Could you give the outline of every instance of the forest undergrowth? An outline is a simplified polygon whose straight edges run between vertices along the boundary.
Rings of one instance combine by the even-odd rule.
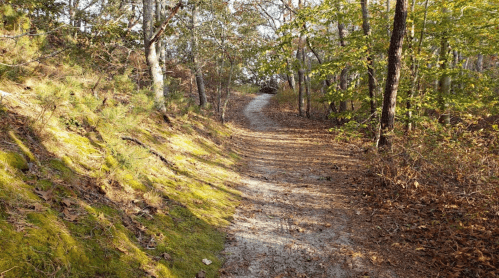
[[[388,153],[368,153],[366,158],[373,181],[360,190],[362,200],[373,210],[373,223],[384,217],[383,226],[378,232],[382,243],[416,253],[422,262],[442,275],[450,277],[496,277],[499,264],[499,173],[499,139],[497,129],[497,118],[482,118],[484,119],[465,120],[455,125],[444,127],[435,121],[422,124],[409,135],[395,135],[393,150]]]
[[[437,119],[423,121],[409,134],[402,132],[392,134],[393,144],[390,152],[378,152],[373,146],[372,133],[357,120],[339,127],[334,121],[321,119],[322,109],[317,107],[314,120],[328,124],[322,127],[325,133],[332,133],[337,141],[358,146],[358,154],[365,161],[366,171],[361,177],[353,177],[351,189],[353,201],[367,212],[358,215],[358,229],[363,231],[366,237],[358,242],[369,250],[375,250],[379,255],[370,262],[399,268],[409,277],[497,277],[499,264],[499,182],[499,142],[498,129],[499,119],[495,117],[463,117],[452,125],[442,126]],[[281,114],[281,118],[296,117],[294,98],[282,94],[273,102],[272,114]],[[401,122],[394,130],[405,130]]]
[[[72,37],[61,31],[46,35],[0,40],[0,50],[4,54],[3,61],[15,64],[23,52],[25,60],[36,58],[40,52],[49,52],[55,41],[67,45],[67,50],[42,61],[14,67],[0,66],[0,244],[0,277],[193,277],[197,274],[216,277],[223,260],[218,256],[225,243],[224,227],[228,225],[239,199],[239,192],[232,187],[240,180],[237,171],[238,154],[231,148],[231,127],[221,125],[213,113],[199,108],[188,94],[188,70],[173,65],[167,119],[155,109],[153,98],[146,81],[143,54],[116,48],[110,53],[108,48],[84,50],[71,45]],[[111,64],[98,58],[106,55]],[[3,35],[15,36],[16,32],[7,32]]]

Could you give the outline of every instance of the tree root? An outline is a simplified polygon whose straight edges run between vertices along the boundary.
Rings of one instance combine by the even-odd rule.
[[[174,165],[174,164],[170,162],[162,155],[158,152],[148,146],[137,139],[130,137],[126,136],[122,136],[121,138],[122,140],[131,141],[137,144],[146,149],[152,154],[156,156],[162,161],[169,166],[173,167]]]

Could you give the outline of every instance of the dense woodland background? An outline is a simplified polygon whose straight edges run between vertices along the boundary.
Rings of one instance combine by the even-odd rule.
[[[115,182],[124,184],[136,179],[145,184],[154,184],[141,172],[143,161],[127,160],[125,141],[138,143],[136,151],[147,153],[151,145],[161,151],[162,126],[180,125],[190,133],[209,133],[209,140],[222,140],[225,127],[208,119],[225,123],[232,92],[255,93],[262,88],[274,90],[281,105],[291,107],[299,116],[328,121],[337,140],[358,144],[365,154],[373,186],[364,189],[362,198],[375,209],[398,212],[407,224],[398,231],[407,234],[402,245],[426,250],[435,267],[457,277],[496,277],[499,264],[499,1],[395,0],[389,1],[308,0],[254,1],[84,0],[55,1],[5,0],[0,2],[0,84],[2,120],[2,153],[4,168],[0,181],[5,194],[0,196],[1,217],[7,222],[1,231],[12,231],[11,238],[26,229],[14,228],[12,218],[28,217],[9,199],[26,201],[25,210],[62,210],[65,221],[73,217],[67,204],[50,205],[44,208],[32,204],[36,197],[28,187],[29,174],[37,176],[36,194],[48,202],[53,200],[52,189],[61,179],[74,185],[70,172],[86,175],[90,183],[105,180],[100,175],[109,170],[116,177],[106,180],[108,188]],[[94,148],[109,154],[101,163],[111,170],[91,165],[74,166],[72,161],[83,153],[66,156],[55,149],[43,155],[31,154],[26,144],[51,149],[40,142],[57,129],[66,130],[89,139],[80,147],[92,153]],[[0,278],[9,273],[37,275],[71,273],[67,263],[77,258],[48,259],[27,247],[24,253],[5,253],[0,261]],[[57,175],[36,161],[47,161],[48,153],[57,154],[53,163],[61,165]],[[136,260],[145,272],[172,273],[157,266],[150,268],[151,259]],[[223,159],[231,159],[230,152],[210,145],[204,158],[208,164],[212,150]],[[154,207],[162,195],[155,189],[140,208]],[[25,184],[25,197],[19,197],[18,189],[7,186],[18,181]],[[174,273],[189,273],[184,266],[171,264]],[[150,192],[149,188],[134,184],[141,195]],[[30,262],[20,267],[15,261],[21,257]],[[22,239],[17,239],[2,246],[22,244]],[[174,252],[165,249],[154,256]],[[227,208],[222,206],[213,214],[219,214]],[[53,136],[53,142],[68,142]],[[115,210],[102,215],[120,215]],[[117,275],[112,265],[106,270]],[[100,274],[87,269],[89,275]],[[24,96],[13,101],[13,96]]]

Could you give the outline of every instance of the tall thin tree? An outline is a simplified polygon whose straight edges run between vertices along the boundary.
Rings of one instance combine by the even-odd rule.
[[[198,21],[199,5],[198,1],[193,1],[192,5],[191,24],[191,33],[192,37],[191,46],[191,53],[192,57],[193,69],[195,76],[199,97],[201,107],[205,107],[207,104],[207,100],[204,79],[201,66],[198,55],[198,51],[199,45],[197,28],[198,26]]]
[[[363,20],[363,30],[366,37],[367,43],[367,68],[368,80],[371,115],[372,118],[376,118],[376,101],[375,96],[376,86],[375,71],[373,63],[374,63],[374,56],[372,52],[372,47],[371,28],[369,20],[370,16],[368,10],[369,0],[361,0],[361,4]]]
[[[394,128],[394,124],[396,105],[396,99],[400,77],[402,50],[404,36],[406,29],[407,7],[407,0],[397,0],[395,10],[394,22],[388,55],[388,70],[384,95],[383,107],[381,121],[381,131],[379,143],[379,147],[383,149],[387,149],[391,148],[390,132],[392,132]]]

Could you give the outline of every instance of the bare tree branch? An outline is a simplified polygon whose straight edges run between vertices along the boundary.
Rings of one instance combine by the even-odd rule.
[[[156,31],[149,42],[151,44],[158,40],[162,34],[163,34],[167,27],[169,22],[178,11],[179,9],[183,7],[182,0],[180,0],[174,8],[172,8],[170,15],[162,22],[160,26]]]
[[[68,47],[66,47],[62,49],[54,52],[50,54],[38,57],[38,58],[25,62],[17,64],[9,64],[1,63],[0,61],[0,65],[10,67],[14,67],[27,65],[34,62],[38,62],[45,59],[53,57],[63,52],[68,49],[70,48]]]
[[[41,36],[52,33],[64,27],[71,27],[73,26],[68,26],[64,24],[52,30],[42,33],[33,34],[29,32],[25,33],[19,35],[11,36],[4,35],[0,36],[0,39],[12,39],[14,40],[21,37],[28,36]]]

